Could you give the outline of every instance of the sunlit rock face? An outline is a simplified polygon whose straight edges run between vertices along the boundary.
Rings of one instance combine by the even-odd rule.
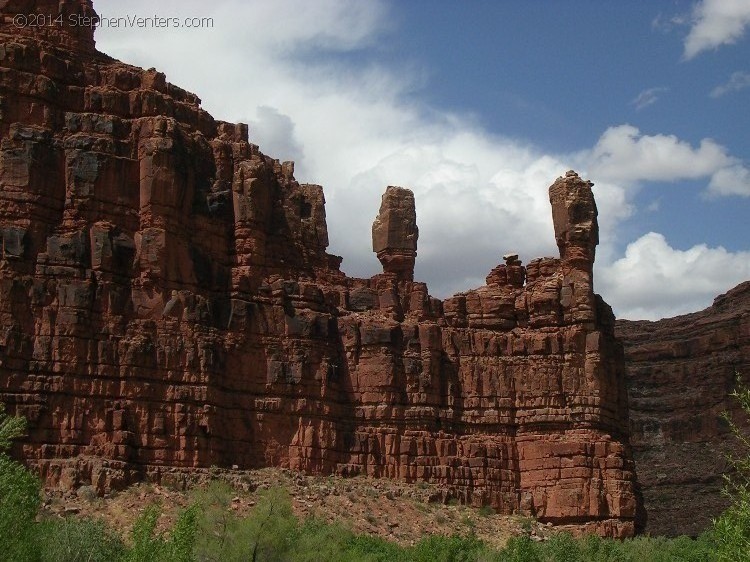
[[[297,183],[292,165],[265,156],[249,140],[248,127],[217,121],[201,109],[198,97],[166,82],[163,74],[126,65],[95,51],[92,34],[65,25],[40,35],[6,25],[15,12],[58,11],[58,2],[0,2],[4,23],[0,37],[0,236],[0,399],[30,420],[28,437],[17,451],[53,487],[91,484],[101,493],[143,478],[178,480],[197,467],[247,468],[277,466],[313,473],[359,474],[441,484],[444,499],[451,498],[612,536],[632,535],[636,513],[635,478],[630,450],[622,348],[615,339],[612,310],[593,292],[592,269],[598,229],[591,184],[571,172],[551,185],[550,195],[560,256],[532,260],[526,266],[512,253],[487,276],[487,285],[441,301],[430,296],[424,283],[412,281],[418,234],[414,196],[408,189],[388,187],[373,228],[373,246],[385,270],[371,279],[350,279],[340,271],[341,258],[326,253],[328,240],[322,187]],[[64,13],[93,14],[90,2],[62,2]]]
[[[385,274],[391,274],[400,280],[413,281],[414,273],[414,267],[417,251],[418,229],[416,221],[416,212],[414,195],[410,190],[399,187],[389,186],[383,195],[380,209],[372,227],[373,249],[382,265]]]

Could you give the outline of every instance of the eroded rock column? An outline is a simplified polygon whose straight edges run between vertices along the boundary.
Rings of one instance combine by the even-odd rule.
[[[373,249],[381,263],[385,274],[393,274],[400,280],[412,281],[414,269],[419,231],[416,222],[416,216],[414,195],[411,190],[402,187],[388,186],[383,196],[379,212],[372,226]]]
[[[563,276],[560,300],[566,322],[582,323],[595,321],[596,303],[593,288],[593,265],[595,257],[595,249],[599,241],[598,234],[597,209],[592,190],[593,182],[581,179],[575,171],[568,171],[564,177],[560,177],[550,186],[549,193],[556,240],[560,253]]]

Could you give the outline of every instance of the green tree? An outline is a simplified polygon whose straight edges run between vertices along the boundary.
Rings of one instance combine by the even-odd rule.
[[[14,461],[5,453],[10,447],[11,441],[23,435],[26,427],[25,419],[18,417],[11,417],[6,414],[4,405],[0,402],[0,544],[7,559],[21,561],[38,559],[38,552],[34,538],[33,529],[36,515],[40,505],[40,484],[37,478],[20,464]]]
[[[724,493],[731,499],[731,505],[719,518],[714,521],[714,538],[716,542],[718,560],[725,562],[743,562],[750,561],[750,440],[728,413],[724,413],[724,417],[738,442],[738,454],[733,454],[728,457],[731,466],[733,470],[725,476],[725,483]],[[737,381],[737,386],[732,396],[738,400],[745,415],[750,416],[750,390],[742,382],[738,374]]]
[[[167,536],[156,533],[157,522],[161,514],[160,505],[152,504],[145,509],[135,522],[131,534],[133,546],[125,555],[124,560],[128,562],[190,562],[195,559],[193,553],[195,545],[197,526],[198,510],[197,506],[191,506],[181,512],[177,520]]]

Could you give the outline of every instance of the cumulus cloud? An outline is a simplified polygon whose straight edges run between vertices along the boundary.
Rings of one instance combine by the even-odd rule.
[[[288,115],[281,114],[277,109],[265,106],[258,106],[256,110],[256,118],[249,121],[249,126],[253,131],[255,137],[263,141],[259,146],[262,151],[282,161],[291,160],[299,164],[304,163],[304,149],[296,137],[294,123]]]
[[[717,86],[711,91],[710,96],[713,98],[717,98],[732,92],[740,91],[746,88],[750,87],[750,72],[742,71],[738,71],[733,73],[732,74],[729,80],[725,83]]]
[[[645,90],[639,93],[630,103],[630,104],[635,106],[636,111],[639,111],[656,103],[662,94],[668,91],[668,88],[664,87],[653,87]]]
[[[742,165],[733,165],[719,170],[713,175],[710,182],[708,191],[709,195],[722,196],[738,195],[739,196],[750,197],[750,170]]]
[[[477,126],[471,116],[429,110],[410,102],[407,95],[421,84],[420,70],[405,60],[403,68],[385,68],[374,58],[362,57],[355,65],[335,57],[336,51],[360,53],[387,30],[387,9],[375,2],[328,2],[317,19],[295,8],[309,3],[287,2],[280,7],[282,17],[261,2],[247,7],[235,1],[215,6],[186,2],[181,12],[193,11],[215,19],[215,33],[205,33],[197,43],[194,34],[173,33],[169,49],[153,49],[160,38],[146,34],[135,43],[131,34],[112,31],[97,36],[99,47],[114,55],[166,70],[169,79],[200,93],[205,107],[220,119],[249,121],[253,140],[274,157],[295,159],[297,179],[325,185],[332,252],[344,255],[343,269],[352,275],[369,276],[381,269],[370,247],[370,227],[386,185],[401,185],[414,189],[421,235],[416,275],[429,281],[432,293],[442,296],[483,284],[485,275],[509,251],[517,251],[526,259],[556,252],[546,187],[575,164],[567,155],[548,155],[537,148],[491,134]],[[608,233],[630,210],[623,191],[618,185],[596,185],[601,217]],[[273,17],[280,17],[285,30],[301,28],[302,39],[279,39]],[[335,34],[353,18],[369,23],[339,37]],[[334,56],[309,57],[309,49],[321,46]],[[243,32],[243,26],[252,20],[252,33]],[[138,10],[137,3],[128,3],[128,11]]]
[[[609,181],[629,184],[646,181],[674,181],[706,178],[710,179],[707,190],[708,195],[718,196],[735,195],[750,196],[750,173],[739,159],[730,155],[727,149],[710,139],[702,139],[697,148],[673,135],[645,135],[632,125],[620,125],[606,130],[588,155],[591,174]]]
[[[697,54],[710,49],[715,49],[723,45],[736,43],[745,33],[746,29],[750,23],[750,3],[746,0],[703,0],[695,6],[692,16],[692,26],[684,42],[684,58],[688,60],[694,58]]]
[[[750,252],[729,252],[721,247],[711,248],[702,243],[684,251],[672,248],[662,234],[651,232],[628,245],[624,256],[608,267],[597,269],[598,290],[619,304],[621,317],[633,319],[656,319],[699,310],[709,306],[715,296],[750,277]]]
[[[369,276],[381,270],[371,249],[370,228],[386,185],[400,185],[414,189],[420,230],[416,276],[428,282],[432,293],[440,297],[483,284],[485,275],[509,251],[518,252],[525,261],[542,255],[557,255],[546,187],[571,167],[594,180],[601,231],[597,255],[600,272],[614,262],[621,270],[634,260],[619,262],[618,226],[633,213],[634,185],[644,180],[673,181],[680,178],[711,178],[710,190],[720,195],[738,194],[749,184],[745,167],[722,146],[705,139],[697,148],[673,136],[648,136],[628,125],[608,129],[592,149],[573,154],[550,154],[537,147],[491,133],[477,125],[472,116],[432,109],[418,102],[425,73],[417,60],[383,64],[377,56],[393,22],[386,3],[374,1],[290,0],[276,2],[227,0],[211,3],[187,0],[159,3],[159,16],[179,15],[214,18],[213,30],[98,30],[97,47],[128,62],[165,71],[169,80],[201,95],[204,107],[220,120],[249,122],[251,139],[273,157],[295,159],[298,180],[325,185],[331,252],[344,255],[343,269],[350,275]],[[98,0],[97,9],[111,17],[123,13],[154,14],[154,3],[140,0],[118,3],[113,0]],[[601,291],[619,314],[629,314],[640,305],[611,280]],[[727,288],[716,284],[714,292]]]

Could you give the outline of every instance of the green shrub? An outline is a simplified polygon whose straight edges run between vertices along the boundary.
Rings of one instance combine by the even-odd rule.
[[[574,539],[569,533],[559,533],[552,536],[543,546],[543,550],[547,558],[555,561],[559,560],[569,562],[585,562],[584,555],[582,552],[583,541]]]
[[[169,533],[169,537],[165,544],[166,559],[173,562],[190,562],[194,559],[193,552],[195,547],[198,515],[198,510],[197,506],[193,505],[181,512],[175,524]]]
[[[353,535],[350,531],[337,524],[330,524],[316,518],[307,518],[298,528],[291,539],[289,546],[288,561],[293,562],[315,562],[322,560],[329,562],[345,562],[362,560],[368,562],[374,562],[379,559],[370,554],[362,555],[353,551],[351,539]]]
[[[156,534],[156,527],[161,511],[158,505],[154,504],[147,507],[135,522],[131,535],[133,545],[125,554],[124,559],[127,562],[190,562],[195,559],[193,552],[195,547],[198,515],[198,508],[194,506],[189,507],[181,512],[175,524],[167,536]]]
[[[415,562],[467,562],[476,560],[477,555],[484,547],[483,542],[473,536],[462,537],[458,536],[431,535],[422,539],[408,551],[409,559]]]
[[[503,556],[502,560],[509,562],[543,562],[534,542],[527,536],[520,536],[511,538],[502,552]]]
[[[200,532],[195,551],[198,561],[265,561],[286,560],[293,544],[293,540],[297,533],[298,523],[292,512],[290,499],[287,493],[280,489],[270,489],[263,494],[249,516],[243,519],[236,517],[229,509],[232,490],[228,485],[221,483],[212,483],[207,490],[196,494],[196,499],[199,510],[197,521]]]
[[[35,532],[40,548],[42,562],[112,562],[122,559],[125,553],[125,548],[121,538],[106,526],[104,522],[87,519],[79,519],[70,517],[63,519],[53,519],[45,520],[38,524]]]
[[[160,513],[160,508],[156,505],[152,505],[147,507],[135,522],[131,532],[132,546],[127,553],[125,557],[125,562],[157,562],[163,554],[163,542],[155,534],[156,527]]]
[[[5,405],[0,402],[0,453],[7,451],[10,447],[13,440],[23,435],[26,428],[26,422],[25,418],[19,417],[10,417],[5,412]]]
[[[13,561],[34,560],[38,558],[38,550],[35,543],[34,534],[35,518],[40,505],[40,498],[39,494],[40,486],[38,479],[18,463],[13,461],[4,454],[0,454],[0,545],[2,545],[2,555]]]
[[[536,543],[527,537],[512,538],[497,560],[512,562],[711,562],[716,560],[712,540],[707,536],[703,536],[696,540],[686,537],[671,539],[663,537],[639,537],[624,540],[604,539],[593,535],[575,539],[567,533],[552,536],[549,540]]]
[[[12,460],[4,453],[10,446],[12,440],[23,435],[26,425],[25,419],[18,417],[10,417],[6,415],[4,405],[0,402],[0,543],[2,550],[0,554],[10,560],[22,562],[28,560],[38,560],[39,552],[34,535],[35,518],[40,505],[40,481],[20,464]]]
[[[621,548],[623,543],[619,541],[608,539],[604,539],[596,535],[587,535],[579,539],[581,552],[583,560],[594,560],[604,562],[628,562],[629,558],[624,555],[624,551]]]
[[[393,560],[402,560],[404,555],[401,547],[394,543],[390,542],[378,537],[367,535],[355,535],[349,532],[342,540],[342,545],[348,554],[355,560],[360,560],[368,562],[389,562]]]
[[[724,493],[731,499],[731,505],[718,519],[714,520],[713,533],[717,554],[717,559],[723,562],[739,562],[750,561],[750,440],[726,412],[724,416],[738,443],[738,456],[730,455],[728,459],[732,468],[733,472],[725,476],[725,484]],[[750,390],[742,382],[738,374],[736,390],[731,394],[738,400],[745,415],[750,416]]]

